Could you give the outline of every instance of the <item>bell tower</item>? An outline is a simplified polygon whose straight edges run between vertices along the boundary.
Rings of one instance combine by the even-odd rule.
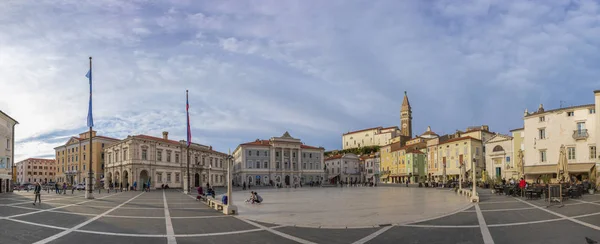
[[[406,136],[408,136],[412,138],[412,112],[407,95],[407,92],[405,91],[400,113],[402,115],[400,116],[401,122],[401,135]]]

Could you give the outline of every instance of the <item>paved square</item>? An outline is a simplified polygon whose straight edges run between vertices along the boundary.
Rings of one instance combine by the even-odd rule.
[[[96,200],[86,200],[82,191],[64,195],[42,194],[42,203],[34,206],[32,193],[19,192],[0,195],[0,243],[166,243],[170,244],[181,243],[328,243],[531,243],[585,243],[586,237],[596,241],[600,240],[600,195],[586,195],[581,199],[565,200],[565,207],[550,206],[543,200],[533,200],[493,195],[484,190],[479,193],[483,202],[473,205],[466,197],[457,195],[449,190],[393,187],[363,188],[353,188],[264,190],[258,192],[268,192],[265,204],[255,205],[239,202],[241,209],[273,208],[264,211],[282,210],[277,204],[306,204],[305,208],[314,208],[315,212],[346,226],[359,226],[390,219],[387,211],[395,211],[394,225],[384,224],[371,227],[317,227],[249,220],[244,213],[238,216],[226,216],[195,200],[194,196],[183,194],[177,190],[142,192],[137,191],[95,194]],[[366,191],[377,191],[369,201],[357,200],[348,203],[345,210],[330,211],[320,206],[325,202],[315,198],[307,198],[301,202],[302,194],[321,194],[322,190],[338,200],[346,199],[344,195],[355,196]],[[421,203],[430,198],[428,194],[441,194],[443,199],[456,198],[461,204],[459,209],[449,209],[445,212],[433,211],[425,218],[426,206],[436,206],[431,203]],[[279,213],[291,223],[306,210]],[[365,215],[358,219],[341,216],[348,211],[357,211]],[[392,199],[385,193],[394,191],[409,194]],[[408,221],[421,214],[421,220]],[[240,191],[235,195],[247,195]],[[237,202],[244,198],[233,199]]]

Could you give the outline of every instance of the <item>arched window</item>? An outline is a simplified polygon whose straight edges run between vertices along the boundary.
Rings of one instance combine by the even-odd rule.
[[[493,152],[504,151],[504,149],[499,145],[498,145],[493,148]]]

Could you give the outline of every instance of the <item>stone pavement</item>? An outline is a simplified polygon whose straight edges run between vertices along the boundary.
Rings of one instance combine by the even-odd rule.
[[[585,237],[598,241],[600,237],[600,195],[585,195],[581,200],[567,200],[564,207],[552,206],[547,209],[544,200],[527,200],[504,196],[495,196],[481,191],[481,203],[443,217],[418,222],[362,228],[323,228],[301,227],[251,221],[238,216],[226,216],[211,209],[176,190],[144,192],[136,191],[96,195],[96,200],[85,200],[81,191],[73,195],[43,194],[41,205],[32,206],[33,194],[27,192],[0,194],[0,243],[7,243],[245,243],[437,243],[585,243]],[[446,194],[448,190],[418,188],[417,190]],[[351,195],[353,189],[347,189]]]

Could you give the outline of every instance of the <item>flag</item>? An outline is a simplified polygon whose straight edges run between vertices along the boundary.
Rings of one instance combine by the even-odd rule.
[[[88,114],[87,121],[87,127],[93,127],[93,123],[92,108],[92,75],[91,62],[90,65],[90,69],[86,75],[86,76],[89,80],[90,91],[89,104]]]
[[[191,139],[192,139],[190,123],[189,114],[189,103],[187,94],[187,90],[186,93],[186,105],[187,123],[187,146],[189,147],[191,143]]]

